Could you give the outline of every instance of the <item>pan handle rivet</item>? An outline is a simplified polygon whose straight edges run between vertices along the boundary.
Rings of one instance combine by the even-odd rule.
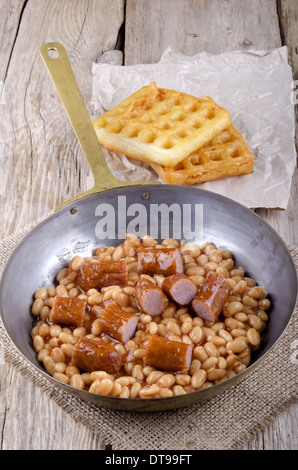
[[[71,214],[76,214],[77,213],[77,209],[75,208],[73,208],[70,210]]]
[[[150,194],[151,193],[147,192],[145,193],[144,193],[142,197],[144,198],[142,199],[148,200],[150,198]]]

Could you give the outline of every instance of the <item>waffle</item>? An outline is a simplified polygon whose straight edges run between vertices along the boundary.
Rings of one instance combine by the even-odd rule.
[[[93,123],[99,141],[107,149],[124,154],[129,157],[144,161],[161,165],[165,167],[173,167],[211,140],[231,124],[231,119],[228,111],[220,107],[209,97],[197,98],[177,91],[158,88],[153,81],[150,86],[145,86],[97,119]]]
[[[231,176],[235,176],[253,172],[254,160],[251,152],[246,141],[239,131],[231,124],[228,128],[215,137],[207,144],[199,149],[174,167],[169,168],[153,163],[150,164],[163,181],[168,184],[189,185],[198,184]]]

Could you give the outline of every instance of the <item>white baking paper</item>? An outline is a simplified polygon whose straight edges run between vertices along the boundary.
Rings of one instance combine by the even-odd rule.
[[[198,97],[208,95],[230,112],[233,123],[241,132],[247,140],[255,160],[254,173],[205,183],[197,186],[226,196],[250,208],[275,208],[286,209],[289,200],[291,181],[295,166],[296,154],[294,142],[295,128],[294,106],[292,102],[292,72],[287,60],[287,49],[285,46],[271,51],[236,51],[213,55],[203,52],[191,57],[167,49],[162,56],[160,62],[155,64],[142,64],[130,66],[115,65],[118,58],[108,57],[109,63],[93,63],[92,71],[93,75],[92,106],[91,117],[94,119],[119,103],[128,96],[143,86],[155,81],[158,87],[178,90]],[[115,177],[121,180],[152,179],[159,179],[149,165],[105,150],[105,154],[110,168]]]

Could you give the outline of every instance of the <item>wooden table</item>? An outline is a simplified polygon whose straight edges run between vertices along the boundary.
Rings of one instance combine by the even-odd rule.
[[[59,203],[88,188],[90,177],[87,164],[39,54],[39,48],[44,42],[59,41],[65,46],[74,70],[87,107],[91,97],[91,62],[99,60],[104,52],[116,49],[123,52],[123,65],[157,62],[167,46],[189,55],[202,51],[217,54],[228,50],[271,49],[287,44],[290,64],[293,68],[294,78],[298,80],[298,59],[297,30],[298,2],[294,0],[61,0],[1,0],[0,5],[0,76],[2,91],[0,106],[0,199],[0,231],[3,238],[45,214]],[[0,449],[104,449],[106,444],[76,422],[9,365],[1,364],[0,441]],[[247,449],[298,449],[298,404],[294,404],[281,414],[243,448]],[[287,211],[258,210],[259,214],[285,238],[297,246],[297,171],[292,184],[291,199]]]

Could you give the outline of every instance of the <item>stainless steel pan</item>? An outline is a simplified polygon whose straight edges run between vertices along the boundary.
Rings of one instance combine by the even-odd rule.
[[[210,398],[231,387],[252,371],[267,355],[286,329],[294,310],[297,294],[297,278],[295,266],[285,244],[276,232],[256,214],[234,201],[211,192],[191,187],[158,184],[148,185],[143,182],[125,183],[117,181],[110,173],[94,131],[63,47],[56,42],[42,46],[41,53],[51,75],[90,165],[95,181],[94,188],[61,205],[55,213],[32,230],[21,242],[10,257],[3,274],[0,286],[0,307],[3,323],[9,336],[20,352],[33,366],[44,374],[50,382],[83,399],[105,407],[124,410],[147,411],[164,410],[182,407]],[[126,214],[119,207],[119,196],[125,196],[127,207],[138,202],[147,209],[149,230],[151,204],[176,204],[182,209],[185,204],[190,205],[194,217],[196,204],[203,204],[203,241],[210,241],[219,247],[225,247],[233,253],[236,265],[241,265],[250,276],[269,293],[272,304],[269,314],[270,319],[267,328],[262,335],[262,346],[253,354],[252,363],[245,371],[226,381],[204,390],[169,398],[135,399],[103,396],[75,389],[56,380],[47,374],[37,360],[30,336],[33,321],[30,312],[33,293],[42,285],[47,286],[53,283],[55,274],[76,254],[89,255],[97,246],[119,244],[122,240],[101,240],[97,238],[95,229],[98,219],[96,210],[100,204],[110,204],[115,210],[115,232],[127,222]],[[48,53],[54,49],[57,58],[52,58]],[[194,236],[193,242],[202,242]]]

